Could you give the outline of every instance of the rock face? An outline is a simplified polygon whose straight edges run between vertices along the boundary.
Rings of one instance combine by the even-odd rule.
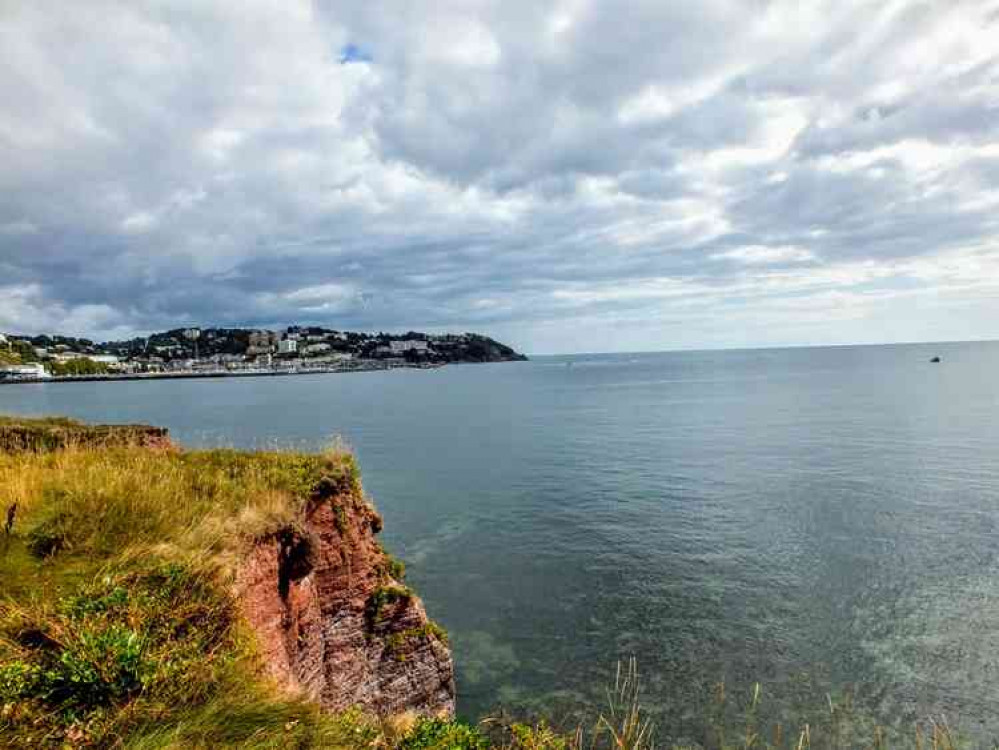
[[[423,715],[453,716],[455,693],[453,663],[444,633],[428,619],[421,601],[392,575],[401,575],[374,537],[381,529],[381,518],[358,491],[340,488],[310,500],[301,524],[270,536],[258,543],[237,574],[236,589],[246,618],[255,630],[271,676],[291,691],[304,693],[327,710],[338,711],[355,705],[384,717],[412,710]]]

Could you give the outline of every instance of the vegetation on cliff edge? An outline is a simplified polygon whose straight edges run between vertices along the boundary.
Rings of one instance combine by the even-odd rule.
[[[167,430],[143,425],[90,425],[66,418],[51,418],[29,419],[0,416],[0,451],[15,453],[26,452],[46,452],[64,448],[77,447],[92,449],[113,447],[167,445]]]
[[[153,450],[135,437],[146,428],[90,426],[62,418],[33,420],[0,418],[8,440],[0,445],[0,487],[9,524],[0,537],[0,748],[124,748],[135,750],[234,748],[407,748],[483,748],[492,744],[479,729],[457,721],[406,716],[378,719],[353,710],[337,715],[323,714],[315,704],[289,697],[266,679],[253,635],[242,619],[231,589],[236,567],[257,540],[296,528],[307,502],[366,502],[353,456],[341,449],[315,454],[285,452],[183,451],[160,441]],[[385,593],[373,605],[372,617],[410,591],[391,580],[404,572],[402,564],[387,556]],[[440,627],[431,623],[398,638],[448,638]]]
[[[127,747],[131,748],[266,747],[365,747],[384,731],[378,723],[359,715],[325,716],[309,703],[286,699],[263,678],[253,640],[240,618],[230,590],[235,567],[254,541],[296,524],[306,501],[331,497],[365,503],[353,457],[341,450],[318,454],[266,452],[150,450],[131,440],[108,440],[106,430],[89,430],[68,420],[6,420],[1,426],[40,434],[74,432],[77,440],[33,441],[28,449],[0,451],[0,483],[11,526],[0,540],[0,747]]]

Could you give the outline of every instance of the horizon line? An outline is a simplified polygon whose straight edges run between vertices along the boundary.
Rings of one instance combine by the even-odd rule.
[[[999,338],[982,338],[976,339],[920,340],[881,342],[863,342],[828,344],[787,344],[777,345],[698,347],[667,349],[597,351],[585,351],[554,353],[524,352],[528,357],[557,357],[580,356],[621,355],[720,352],[765,351],[794,349],[849,348],[889,346],[945,345],[988,343],[999,343]]]

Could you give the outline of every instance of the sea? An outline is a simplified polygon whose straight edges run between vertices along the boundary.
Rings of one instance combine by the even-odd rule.
[[[386,519],[382,542],[408,566],[408,580],[450,634],[456,663],[459,712],[466,717],[547,715],[558,723],[587,722],[605,707],[617,668],[636,668],[643,702],[662,742],[700,741],[724,722],[751,715],[768,726],[819,726],[847,713],[860,732],[877,723],[905,734],[918,721],[950,726],[982,742],[999,736],[999,343],[931,344],[533,357],[530,362],[274,378],[26,384],[0,387],[0,414],[65,415],[101,422],[140,422],[166,426],[183,446],[319,450],[340,440],[357,452],[366,489]]]

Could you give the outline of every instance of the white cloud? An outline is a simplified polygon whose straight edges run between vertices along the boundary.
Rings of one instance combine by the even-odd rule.
[[[755,245],[741,247],[718,253],[713,253],[710,257],[714,260],[730,260],[749,265],[763,265],[808,262],[816,259],[812,252],[804,248],[788,246],[780,247],[771,247]]]
[[[130,215],[123,220],[121,224],[122,231],[133,234],[139,234],[147,232],[154,228],[157,223],[157,218],[151,212],[142,211]]]
[[[619,330],[626,323],[631,348],[841,340],[870,333],[857,322],[876,312],[892,335],[922,339],[925,320],[910,315],[914,297],[960,306],[969,318],[958,339],[990,334],[996,308],[994,247],[999,239],[998,67],[992,58],[997,21],[986,3],[775,2],[756,4],[654,2],[479,0],[422,5],[386,0],[169,4],[96,2],[83,4],[14,3],[0,7],[0,161],[0,283],[8,284],[0,324],[15,329],[94,333],[191,323],[259,324],[314,320],[370,328],[478,328],[506,335],[525,349],[628,347]],[[591,319],[589,343],[575,322]],[[343,51],[353,45],[356,61],[342,65]]]

